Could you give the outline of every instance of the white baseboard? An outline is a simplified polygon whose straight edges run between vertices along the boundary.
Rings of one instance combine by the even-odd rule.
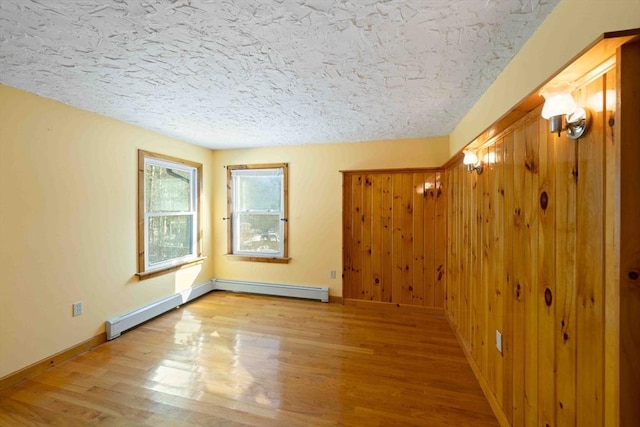
[[[182,291],[147,305],[125,314],[110,319],[106,321],[106,330],[107,340],[111,340],[119,336],[123,332],[155,317],[203,295],[213,290],[213,279],[204,283]]]
[[[278,296],[319,300],[322,302],[329,302],[329,292],[328,287],[316,287],[296,285],[280,284],[257,282],[240,281],[236,280],[214,279],[213,289],[226,291]]]
[[[324,302],[329,302],[329,292],[328,287],[315,287],[296,285],[279,284],[219,279],[212,279],[204,283],[177,293],[122,315],[106,320],[106,337],[108,341],[118,337],[123,332],[214,290],[237,292],[317,300]]]

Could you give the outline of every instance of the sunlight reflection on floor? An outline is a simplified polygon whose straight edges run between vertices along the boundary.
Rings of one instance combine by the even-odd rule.
[[[212,331],[204,329],[201,321],[188,310],[184,310],[174,326],[172,341],[178,348],[155,366],[147,384],[148,388],[170,394],[205,400],[211,399],[215,396],[257,404],[269,408],[280,408],[281,392],[280,382],[266,379],[279,377],[279,360],[276,356],[280,353],[280,338],[246,333],[238,333],[228,334],[223,327]],[[194,388],[194,383],[202,386]]]

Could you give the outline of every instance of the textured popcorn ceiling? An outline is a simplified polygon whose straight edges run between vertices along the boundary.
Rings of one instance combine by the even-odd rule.
[[[448,135],[560,0],[52,0],[0,0],[0,82],[84,109],[212,148],[225,148],[352,141]]]

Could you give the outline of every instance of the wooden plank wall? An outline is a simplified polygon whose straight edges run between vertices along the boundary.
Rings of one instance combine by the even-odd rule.
[[[608,267],[607,278],[618,278],[620,284],[619,295],[615,295],[616,289],[607,289],[607,310],[612,305],[619,305],[620,309],[619,319],[608,317],[607,332],[605,337],[607,366],[606,383],[609,388],[613,382],[611,393],[618,392],[616,388],[618,376],[614,369],[616,358],[620,361],[619,365],[620,403],[619,408],[609,406],[605,408],[607,415],[619,410],[621,423],[623,427],[640,425],[640,364],[638,360],[640,353],[640,153],[640,81],[640,41],[621,46],[617,53],[618,69],[617,81],[618,107],[620,114],[616,114],[616,130],[615,137],[608,137],[607,154],[614,152],[618,166],[613,173],[608,173],[607,192],[612,199],[619,198],[621,209],[618,221],[611,226],[614,230],[614,241],[619,245],[611,244],[607,241],[606,250],[611,259],[620,261]],[[612,82],[607,88],[611,89],[616,88],[616,83]],[[619,326],[619,344],[616,340]]]
[[[406,171],[369,171],[343,172],[343,298],[437,308],[444,308],[446,243],[446,193],[443,189],[444,174],[437,170]]]
[[[446,169],[448,234],[446,311],[478,373],[508,422],[515,426],[611,426],[613,418],[605,418],[605,402],[614,392],[605,393],[605,275],[607,231],[613,221],[612,197],[606,197],[614,180],[607,178],[607,167],[615,151],[609,148],[614,130],[609,125],[610,111],[594,111],[592,130],[578,141],[548,133],[548,121],[541,118],[539,107],[499,135],[478,154],[485,161],[482,175],[468,173],[462,164]],[[576,97],[580,105],[604,106],[605,89],[615,87],[615,70],[581,86]],[[496,347],[496,330],[502,333],[502,354]]]

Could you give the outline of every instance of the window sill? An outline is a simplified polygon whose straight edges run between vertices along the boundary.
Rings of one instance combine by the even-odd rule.
[[[202,256],[184,262],[180,264],[175,265],[154,270],[136,273],[136,276],[138,276],[139,280],[143,280],[162,275],[198,264],[200,264],[208,257]]]
[[[233,261],[243,261],[256,262],[275,263],[279,263],[284,264],[288,263],[292,258],[284,257],[265,257],[253,256],[239,255],[227,254],[226,258]]]

